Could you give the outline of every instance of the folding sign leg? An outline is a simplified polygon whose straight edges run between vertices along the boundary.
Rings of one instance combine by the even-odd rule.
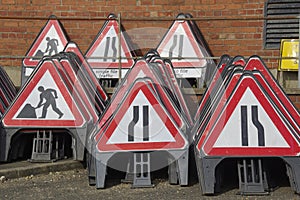
[[[105,181],[107,166],[107,164],[109,160],[113,155],[115,153],[96,153],[96,187],[97,189],[101,189],[105,187]]]
[[[89,184],[92,185],[96,185],[96,158],[95,151],[94,149],[96,145],[95,144],[95,140],[94,142],[91,136],[92,134],[93,136],[93,131],[88,137],[86,145],[86,162],[88,174],[89,180]]]
[[[264,187],[268,184],[265,184],[266,180],[265,172],[262,165],[262,161],[261,159],[257,159],[251,158],[253,159],[243,159],[238,162],[238,169],[239,185],[240,193],[243,195],[252,194],[259,195],[264,194],[268,194],[267,190],[269,189]]]
[[[95,156],[88,152],[86,154],[86,160],[88,173],[89,185],[96,185],[96,161]]]
[[[147,187],[151,187],[155,186],[151,183],[150,164],[150,153],[134,153],[134,172],[133,183],[132,187],[135,188]]]
[[[287,172],[287,174],[289,178],[290,184],[292,188],[295,192],[295,193],[300,194],[300,159],[297,155],[297,157],[284,157],[283,160],[285,160],[286,164]]]
[[[188,172],[189,154],[189,149],[184,149],[186,150],[173,151],[169,151],[170,154],[175,158],[176,162],[173,163],[176,164],[176,172],[178,181],[181,186],[185,186],[188,185]],[[175,175],[173,169],[172,172],[173,174],[169,174],[169,176],[171,175],[173,180]],[[174,167],[172,166],[170,167],[172,167],[171,169]]]
[[[125,178],[120,182],[124,183],[133,183],[134,175],[134,167],[133,156],[130,156],[129,160],[128,160],[126,172]]]
[[[36,136],[33,140],[32,153],[30,162],[48,162],[52,161],[52,152],[54,143],[53,138],[52,130],[39,130],[36,132]]]
[[[177,164],[173,159],[172,161],[169,165],[168,167],[168,171],[169,183],[172,184],[177,184],[178,182],[177,166]]]
[[[202,194],[214,194],[215,190],[215,179],[216,181],[215,173],[217,165],[221,162],[223,158],[208,158],[202,157],[195,155],[196,164],[198,173],[198,177],[200,185],[201,191],[202,189]]]
[[[78,128],[76,129],[69,129],[73,137],[72,136],[73,146],[73,154],[74,160],[84,161],[85,148],[85,144],[87,135],[87,131],[86,128]]]
[[[0,131],[0,161],[7,161],[8,159],[8,154],[10,147],[12,136],[19,130],[17,129],[9,129],[1,128]]]

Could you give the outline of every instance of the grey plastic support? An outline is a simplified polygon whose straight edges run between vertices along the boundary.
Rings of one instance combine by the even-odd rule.
[[[290,182],[290,184],[292,188],[295,192],[295,193],[300,194],[300,158],[298,157],[283,157],[283,159],[286,163],[287,170],[287,174],[289,178]]]
[[[177,166],[177,164],[174,160],[174,162],[171,162],[168,167],[168,171],[169,183],[172,184],[177,184],[178,182]]]
[[[256,159],[252,158],[253,159],[243,159],[241,160],[237,163],[238,167],[239,186],[240,192],[243,195],[255,195],[268,194],[267,190],[270,189],[265,187],[267,186],[266,179],[266,174],[264,170],[262,165],[262,161],[260,158]]]
[[[223,160],[223,157],[215,157],[217,158],[211,157],[204,157],[202,158],[200,157],[198,152],[196,151],[198,153],[195,153],[195,159],[197,168],[198,176],[199,181],[201,190],[202,190],[202,194],[214,194],[215,192],[215,184],[216,180],[215,173],[217,165]]]
[[[151,187],[155,186],[151,183],[150,164],[150,153],[134,153],[134,171],[133,182],[132,187],[134,188]]]
[[[186,149],[174,151],[168,151],[174,158],[176,160],[177,168],[177,173],[179,184],[179,185],[184,186],[188,185],[188,176],[189,154],[189,150],[188,148]],[[173,176],[172,174],[171,176]]]
[[[95,156],[91,154],[88,151],[86,154],[86,159],[87,169],[88,173],[89,185],[96,185],[96,161]]]
[[[0,145],[1,149],[0,154],[0,161],[7,161],[8,159],[8,153],[11,147],[10,148],[10,144],[12,137],[19,129],[14,129],[16,128],[10,129],[11,128],[4,129],[6,128],[1,128],[0,131]]]
[[[96,172],[96,187],[97,189],[101,189],[105,188],[105,181],[107,166],[107,164],[109,160],[115,153],[110,153],[112,152],[106,153],[101,153],[95,152],[95,156]]]
[[[52,150],[54,150],[53,145],[54,144],[53,135],[51,130],[48,131],[44,130],[38,130],[36,134],[36,136],[33,140],[32,153],[30,162],[42,162],[51,161],[52,159],[56,159],[51,156],[52,154]]]
[[[73,156],[74,160],[84,161],[85,145],[87,132],[87,128],[85,127],[81,127],[83,128],[72,128],[68,129],[72,136],[72,142]],[[1,146],[0,155],[0,161],[7,161],[8,157],[9,150],[11,149],[11,140],[14,134],[15,134],[21,130],[21,128],[1,128],[0,131],[0,148]]]
[[[69,129],[70,133],[71,131],[73,144],[72,146],[73,148],[73,154],[74,160],[84,161],[85,147],[87,136],[87,128],[85,127],[86,128],[81,128]]]
[[[133,161],[134,163],[132,156],[129,159],[129,160],[127,164],[126,174],[124,179],[122,180],[121,181],[121,182],[126,183],[133,183],[134,177],[134,169],[133,164],[134,166]]]

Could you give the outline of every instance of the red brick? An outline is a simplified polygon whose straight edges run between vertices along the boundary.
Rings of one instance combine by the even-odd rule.
[[[1,3],[4,4],[15,4],[16,3],[15,0],[2,0]]]
[[[142,6],[145,5],[153,5],[153,0],[140,0]]]
[[[87,17],[93,18],[100,17],[105,17],[110,13],[121,13],[123,20],[124,27],[129,30],[138,28],[149,27],[156,27],[157,29],[167,29],[172,22],[170,21],[156,21],[152,22],[146,21],[126,21],[126,17],[131,18],[158,17],[165,18],[176,17],[179,12],[190,13],[195,17],[204,19],[197,22],[214,56],[220,56],[227,53],[233,56],[240,54],[246,56],[257,54],[264,56],[278,56],[278,49],[274,50],[263,50],[263,20],[220,20],[220,18],[228,18],[263,17],[264,0],[230,0],[221,2],[216,0],[168,0],[164,1],[152,0],[107,0],[95,1],[77,0],[79,1],[67,0],[60,1],[52,0],[33,0],[29,1],[23,0],[2,0],[0,7],[0,16],[23,17],[41,17],[45,20],[0,20],[0,40],[2,48],[4,48],[6,54],[19,54],[24,55],[51,14],[66,18]],[[84,53],[102,26],[104,22],[103,20],[80,21],[72,20],[62,20],[66,30],[71,39],[76,41]],[[144,53],[151,46],[155,46],[155,37],[153,36],[143,43]],[[277,59],[267,59],[266,62],[270,68],[276,68],[278,64]],[[22,63],[20,59],[10,59],[3,62],[8,66]],[[143,42],[136,36],[135,41],[141,43]],[[21,43],[17,42],[16,38],[21,38]],[[210,21],[205,19],[210,17]]]

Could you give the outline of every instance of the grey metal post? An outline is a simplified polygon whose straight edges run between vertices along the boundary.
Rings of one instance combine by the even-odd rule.
[[[122,77],[122,69],[121,54],[121,30],[122,30],[121,27],[121,15],[122,14],[118,13],[118,19],[117,19],[119,24],[118,25],[119,29],[118,27],[119,34],[118,32],[118,41],[119,43],[118,48],[118,52],[119,68],[119,81],[118,81],[120,84]]]
[[[298,88],[300,88],[300,16],[298,17],[299,23],[299,34],[298,49]]]

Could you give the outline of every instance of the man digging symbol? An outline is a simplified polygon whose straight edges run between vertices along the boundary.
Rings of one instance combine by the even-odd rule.
[[[54,38],[50,39],[50,37],[46,37],[47,45],[46,50],[45,48],[45,52],[43,52],[43,51],[39,49],[36,53],[32,59],[34,60],[38,60],[41,59],[48,51],[48,56],[51,56],[54,51],[54,54],[57,54],[58,53],[58,49],[56,48],[60,45],[59,44],[58,40]]]
[[[51,39],[48,37],[46,38],[47,42],[47,47],[45,51],[46,54],[49,50],[49,54],[47,55],[51,56],[53,51],[54,51],[56,55],[58,53],[57,46],[59,45],[58,40],[54,38],[52,39]]]
[[[41,92],[40,97],[40,101],[37,106],[36,109],[41,107],[42,105],[43,107],[42,112],[42,116],[38,118],[46,118],[47,110],[48,112],[48,107],[51,105],[53,111],[55,111],[59,116],[58,118],[60,119],[63,115],[63,113],[57,108],[56,103],[56,99],[58,98],[56,90],[49,88],[45,90],[43,86],[39,86],[37,90]],[[44,100],[45,98],[45,102]]]

